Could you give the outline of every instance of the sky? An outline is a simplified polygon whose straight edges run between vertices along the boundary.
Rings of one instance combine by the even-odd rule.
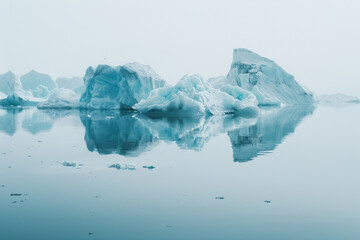
[[[190,73],[196,73],[206,78],[227,75],[232,61],[232,51],[236,48],[246,48],[275,61],[288,72],[294,76],[298,82],[317,94],[335,93],[339,92],[360,97],[360,80],[358,68],[360,51],[360,1],[356,0],[309,0],[272,0],[183,0],[179,1],[163,0],[152,1],[124,0],[0,0],[0,74],[10,70],[19,76],[33,69],[50,75],[54,78],[61,76],[83,76],[87,67],[99,64],[120,65],[130,62],[138,62],[149,65],[170,83],[174,83],[184,75]]]

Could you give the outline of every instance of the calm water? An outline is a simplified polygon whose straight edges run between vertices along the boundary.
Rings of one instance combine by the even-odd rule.
[[[360,104],[341,108],[321,107],[304,107],[264,110],[263,116],[223,117],[212,117],[195,119],[163,118],[150,118],[129,112],[73,111],[42,111],[35,109],[0,109],[0,239],[102,239],[295,239],[360,239],[360,126]]]

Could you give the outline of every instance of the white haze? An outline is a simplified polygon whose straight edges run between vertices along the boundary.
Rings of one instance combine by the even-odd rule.
[[[360,96],[360,82],[358,69],[360,49],[360,2],[355,0],[351,1],[314,1],[277,1],[255,0],[242,1],[236,0],[177,1],[163,0],[155,1],[65,0],[0,0],[0,73],[10,70],[19,75],[26,73],[32,69],[49,74],[53,77],[64,76],[82,76],[88,66],[102,63],[117,65],[135,61],[150,65],[168,81],[174,83],[186,73],[198,73],[205,78],[227,74],[232,60],[232,49],[242,47],[247,48],[274,60],[287,71],[295,76],[297,81],[319,94],[340,92]]]

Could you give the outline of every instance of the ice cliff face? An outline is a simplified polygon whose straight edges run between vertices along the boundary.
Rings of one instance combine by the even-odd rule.
[[[139,101],[148,97],[151,90],[165,86],[165,81],[149,66],[136,63],[130,63],[122,66],[113,67],[106,65],[98,65],[96,69],[90,67],[88,68],[84,77],[84,82],[86,89],[80,100],[80,108],[99,109],[132,109],[132,106],[139,102]]]
[[[137,104],[133,107],[140,112],[150,115],[202,115],[206,114],[219,115],[230,113],[236,113],[242,111],[256,111],[257,102],[255,96],[249,92],[242,89],[236,86],[232,86],[228,85],[224,86],[219,90],[212,87],[198,75],[186,75],[174,86],[168,86],[151,91],[150,96]]]
[[[229,84],[234,86],[238,86],[245,90],[251,91],[256,97],[259,105],[279,105],[283,104],[287,105],[308,104],[312,104],[314,100],[312,94],[306,90],[295,81],[294,77],[286,72],[272,60],[262,57],[255,53],[246,49],[240,48],[233,51],[233,60],[230,71],[226,77],[221,77],[209,79],[209,81],[215,88],[219,88],[224,85]]]

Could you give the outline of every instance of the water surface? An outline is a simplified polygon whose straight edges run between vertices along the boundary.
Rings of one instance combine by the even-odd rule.
[[[360,105],[341,108],[301,106],[278,109],[265,109],[261,116],[235,116],[191,118],[151,118],[131,112],[105,111],[48,111],[14,108],[0,109],[0,239],[360,239],[360,194],[358,190],[360,162],[359,128]],[[121,167],[108,168],[114,164]]]

